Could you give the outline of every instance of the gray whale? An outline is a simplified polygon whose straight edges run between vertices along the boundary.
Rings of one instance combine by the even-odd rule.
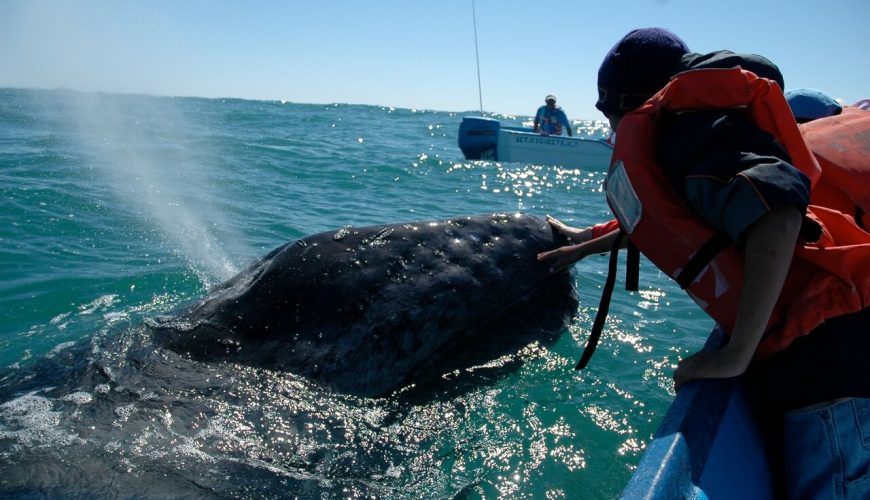
[[[365,396],[377,396],[460,368],[472,366],[513,352],[535,340],[554,340],[576,311],[577,301],[573,281],[567,271],[553,274],[535,256],[565,243],[543,218],[519,214],[497,214],[357,228],[348,227],[309,236],[281,246],[213,290],[200,302],[173,318],[163,318],[158,329],[162,345],[196,360],[227,361],[285,371],[304,376],[339,392]]]

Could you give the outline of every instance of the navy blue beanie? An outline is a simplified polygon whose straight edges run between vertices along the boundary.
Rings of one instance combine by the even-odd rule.
[[[596,107],[606,115],[615,115],[620,116],[635,109],[666,85],[674,73],[674,69],[682,57],[689,52],[688,46],[672,32],[663,28],[645,28],[634,30],[625,35],[606,55],[599,69],[598,76],[598,86],[599,96]]]

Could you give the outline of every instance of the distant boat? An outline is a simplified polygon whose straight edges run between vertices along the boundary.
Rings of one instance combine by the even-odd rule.
[[[541,134],[528,127],[503,126],[497,119],[481,117],[464,117],[460,125],[458,144],[467,160],[489,160],[503,162],[518,162],[586,169],[591,170],[608,170],[613,148],[607,140]]]

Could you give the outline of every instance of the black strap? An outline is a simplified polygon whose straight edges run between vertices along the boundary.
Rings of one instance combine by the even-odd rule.
[[[856,206],[855,211],[855,215],[856,225],[858,225],[861,229],[868,230],[864,227],[863,218],[864,214],[865,216],[865,211],[860,206]]]
[[[638,291],[639,281],[639,269],[640,253],[638,248],[630,240],[627,247],[626,274],[626,280],[625,289],[628,291]]]
[[[608,273],[597,313],[585,348],[574,370],[581,370],[585,368],[594,352],[597,346],[607,316],[616,277],[616,268],[620,246],[625,233],[621,229],[612,246],[609,260]]]
[[[692,284],[703,269],[724,249],[731,244],[731,240],[726,233],[718,232],[709,239],[694,255],[675,279],[682,289],[686,289]]]

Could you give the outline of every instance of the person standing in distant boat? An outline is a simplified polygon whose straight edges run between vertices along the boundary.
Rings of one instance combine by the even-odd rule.
[[[556,106],[556,97],[551,94],[546,96],[545,101],[546,104],[538,109],[534,121],[534,131],[542,133],[544,135],[562,135],[563,127],[567,132],[567,136],[573,136],[572,128],[565,113],[561,108]]]

